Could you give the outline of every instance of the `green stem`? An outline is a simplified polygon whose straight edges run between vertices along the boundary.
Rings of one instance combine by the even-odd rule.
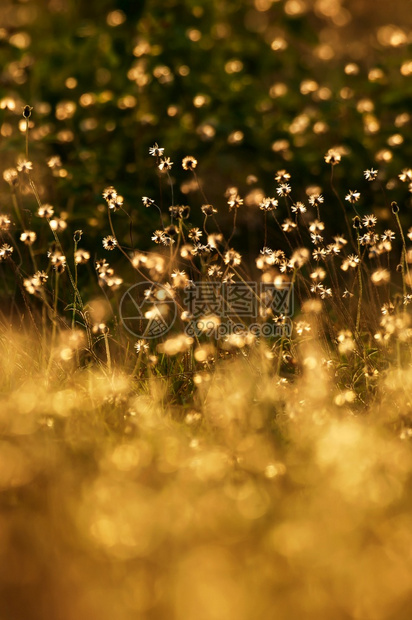
[[[133,370],[131,374],[132,377],[136,375],[140,367],[141,363],[142,351],[139,351],[136,362],[134,366]]]

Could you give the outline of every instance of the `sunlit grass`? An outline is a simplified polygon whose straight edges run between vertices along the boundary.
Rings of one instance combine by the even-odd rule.
[[[87,299],[78,287],[79,272],[92,259],[79,245],[87,231],[76,231],[67,252],[60,241],[62,228],[52,206],[42,203],[31,167],[21,163],[18,175],[26,175],[38,204],[38,214],[50,231],[49,255],[30,252],[38,238],[27,233],[18,243],[11,232],[11,219],[3,218],[2,268],[10,291],[13,277],[18,287],[3,311],[0,359],[0,487],[3,510],[1,537],[3,609],[9,618],[17,617],[36,599],[40,617],[54,618],[64,606],[64,618],[92,617],[115,618],[270,618],[408,618],[411,599],[410,510],[409,488],[412,470],[412,437],[408,251],[396,202],[391,205],[396,232],[377,233],[378,217],[351,215],[342,203],[350,234],[330,237],[321,218],[325,203],[320,192],[310,194],[307,205],[293,202],[294,181],[285,170],[277,172],[277,198],[263,198],[255,212],[262,220],[262,250],[256,258],[260,281],[277,289],[292,283],[295,307],[291,317],[279,314],[260,291],[257,295],[257,325],[293,326],[268,338],[245,329],[223,336],[221,316],[205,311],[188,336],[191,315],[184,308],[182,295],[193,282],[253,286],[246,264],[219,227],[219,211],[205,201],[203,229],[187,223],[188,207],[173,206],[167,215],[158,207],[161,227],[152,237],[160,250],[148,253],[125,247],[116,237],[116,217],[128,208],[112,186],[103,190],[111,235],[103,240],[103,249],[123,255],[125,283],[105,259],[96,260],[96,278],[102,292]],[[130,273],[154,287],[150,323],[163,314],[169,297],[178,309],[178,320],[160,337],[132,338],[121,319],[116,292],[133,283]],[[235,231],[237,212],[245,207],[235,187],[226,193]],[[6,174],[19,215],[18,177],[9,170]],[[266,217],[281,210],[281,199],[289,216],[284,222]],[[359,195],[349,191],[347,201],[357,210]],[[276,234],[285,250],[268,247]],[[155,199],[144,198],[142,208],[156,208]],[[22,587],[38,594],[16,599]],[[156,165],[163,166],[159,153],[153,153]]]
[[[370,15],[369,34],[348,36],[362,3],[253,0],[245,3],[152,1],[124,4],[124,10],[103,4],[99,22],[77,20],[77,12],[89,16],[87,4],[51,2],[47,15],[26,3],[0,6],[3,82],[0,91],[2,166],[0,228],[0,620],[273,620],[410,620],[412,605],[412,496],[412,323],[412,251],[409,83],[411,70],[408,26],[379,23],[380,6]],[[54,69],[43,76],[41,59],[49,45],[51,62],[67,54],[64,76]],[[54,23],[62,39],[32,36]],[[91,75],[84,52],[97,63]]]

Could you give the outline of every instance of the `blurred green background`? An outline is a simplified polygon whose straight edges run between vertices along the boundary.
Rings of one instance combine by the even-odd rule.
[[[365,211],[385,206],[363,179],[364,169],[377,166],[396,199],[411,204],[406,186],[399,181],[398,174],[412,159],[410,114],[412,97],[411,0],[378,1],[310,0],[40,0],[15,1],[3,0],[0,9],[0,95],[1,161],[3,169],[14,164],[18,155],[25,152],[21,108],[26,102],[33,106],[30,154],[43,198],[68,215],[71,229],[87,227],[89,247],[107,231],[106,212],[102,209],[101,191],[109,184],[115,185],[135,223],[135,241],[142,249],[150,246],[150,233],[158,225],[156,213],[142,207],[141,195],[154,197],[166,212],[172,199],[163,177],[161,197],[155,160],[148,155],[148,148],[157,141],[175,163],[171,174],[175,182],[175,204],[191,204],[194,224],[203,200],[190,174],[181,170],[181,158],[192,153],[199,161],[198,171],[209,200],[220,210],[222,219],[229,218],[224,192],[229,185],[236,185],[247,206],[239,215],[237,237],[251,252],[260,248],[262,222],[254,207],[260,195],[275,195],[274,173],[285,168],[292,174],[293,200],[303,200],[308,186],[318,185],[332,204],[330,169],[322,157],[330,147],[341,146],[346,155],[334,172],[343,197],[348,188],[363,191]],[[52,155],[60,155],[64,169],[52,175],[45,162]],[[126,216],[119,214],[117,226],[126,240],[129,222]],[[6,183],[2,184],[3,203],[9,201]],[[337,206],[330,207],[330,220],[334,219]]]

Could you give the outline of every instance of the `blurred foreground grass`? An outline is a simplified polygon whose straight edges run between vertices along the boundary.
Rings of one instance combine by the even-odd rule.
[[[141,389],[118,367],[112,375],[92,367],[68,375],[60,368],[48,384],[39,366],[38,352],[24,337],[1,335],[0,472],[1,529],[0,534],[0,618],[41,620],[172,618],[178,620],[245,619],[409,619],[412,602],[411,505],[412,458],[410,421],[412,370],[392,367],[379,383],[376,399],[354,416],[351,395],[343,396],[335,390],[334,378],[324,368],[316,342],[308,343],[302,360],[304,372],[294,384],[286,384],[272,373],[269,350],[263,346],[251,356],[220,363],[186,409],[174,407],[168,398],[168,378],[153,378]]]

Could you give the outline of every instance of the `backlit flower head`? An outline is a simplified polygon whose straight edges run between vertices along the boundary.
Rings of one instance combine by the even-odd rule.
[[[212,214],[217,213],[217,209],[216,209],[210,204],[205,204],[203,205],[202,205],[201,209],[204,215],[209,216],[214,215]]]
[[[326,163],[331,165],[333,166],[339,164],[341,161],[341,155],[339,151],[335,149],[331,148],[333,149],[329,149],[324,158]]]
[[[410,168],[404,168],[398,176],[401,181],[405,183],[411,183],[412,181],[412,169]]]
[[[11,225],[11,220],[9,216],[7,215],[0,214],[0,230],[7,231],[10,229]]]
[[[267,197],[259,204],[259,208],[264,211],[272,211],[276,209],[278,205],[278,200],[274,198],[271,198]]]
[[[286,183],[283,183],[276,188],[277,193],[280,197],[284,197],[289,195],[291,192],[291,187],[290,185]]]
[[[235,196],[231,197],[228,201],[229,210],[236,209],[243,205],[243,199],[240,198],[239,195],[236,194]]]
[[[295,204],[291,206],[291,210],[293,213],[297,213],[304,214],[307,210],[306,206],[301,202],[296,202]]]
[[[124,200],[123,196],[117,195],[117,196],[114,200],[108,201],[108,206],[112,211],[116,211],[122,208],[123,206]]]
[[[285,170],[284,169],[277,171],[274,178],[279,183],[286,183],[291,179],[291,175]]]
[[[20,159],[17,164],[17,170],[20,172],[24,173],[28,173],[33,170],[33,166],[32,162],[24,159]]]
[[[188,233],[188,238],[192,240],[197,240],[201,238],[203,234],[203,232],[197,227],[193,227]]]
[[[349,190],[348,194],[346,195],[345,200],[351,203],[352,204],[357,203],[360,197],[360,193],[356,190]]]
[[[364,175],[366,180],[371,182],[372,181],[376,180],[378,174],[378,170],[375,170],[372,168],[364,171]]]
[[[104,249],[111,251],[115,249],[117,247],[118,243],[115,237],[114,237],[110,235],[105,237],[102,241],[102,242]]]
[[[143,339],[139,339],[135,344],[134,347],[136,351],[136,353],[144,353],[148,351],[149,349],[149,344],[147,340]]]
[[[51,156],[47,161],[47,165],[52,169],[60,168],[62,165],[61,158],[58,156]]]
[[[81,249],[77,249],[75,253],[75,263],[78,264],[83,264],[87,263],[90,259],[90,254],[88,251]]]
[[[142,198],[142,202],[145,207],[149,207],[154,204],[155,201],[152,199],[146,196],[143,196]]]
[[[293,221],[291,219],[287,218],[288,219],[285,219],[281,226],[284,232],[291,232],[295,229],[297,228],[297,224]]]
[[[320,194],[314,193],[316,194],[311,194],[308,199],[311,206],[317,207],[321,205],[324,201],[324,198],[322,194]]]
[[[158,167],[160,171],[168,171],[172,168],[173,164],[173,162],[171,162],[170,157],[166,157],[161,159],[159,164]]]
[[[160,157],[162,156],[164,152],[164,148],[159,147],[157,143],[156,143],[151,147],[149,149],[149,153],[151,156]]]
[[[375,226],[377,222],[377,218],[375,215],[371,214],[369,215],[367,215],[363,216],[362,221],[363,226],[370,228]]]
[[[383,234],[381,235],[381,239],[384,241],[391,241],[395,239],[395,233],[391,230],[385,230]]]
[[[192,156],[186,156],[182,161],[182,166],[184,170],[189,171],[194,171],[197,166],[197,160]]]
[[[60,251],[56,250],[53,250],[48,252],[48,256],[50,259],[51,264],[56,272],[59,273],[63,273],[66,267],[66,262],[67,264],[66,258]]]
[[[6,243],[1,246],[0,247],[0,261],[10,259],[12,255],[14,250],[13,247]]]
[[[14,168],[9,168],[3,171],[3,179],[11,186],[13,186],[17,184],[18,180],[18,173],[16,169]]]
[[[38,208],[37,215],[42,218],[50,218],[52,217],[54,213],[54,209],[51,205],[47,204],[45,204]]]
[[[37,236],[35,232],[33,231],[24,231],[20,236],[20,240],[27,245],[32,245],[36,240]]]
[[[31,113],[33,109],[34,108],[29,105],[25,105],[22,110],[22,114],[25,119],[29,119],[31,115]]]
[[[103,198],[109,203],[112,201],[115,201],[118,195],[116,189],[112,186],[105,188],[102,194]]]
[[[67,223],[64,219],[60,218],[54,218],[49,221],[50,227],[52,230],[56,231],[61,232],[67,228]]]
[[[224,261],[226,265],[236,266],[241,264],[241,255],[236,251],[232,249],[229,249],[224,255]]]

